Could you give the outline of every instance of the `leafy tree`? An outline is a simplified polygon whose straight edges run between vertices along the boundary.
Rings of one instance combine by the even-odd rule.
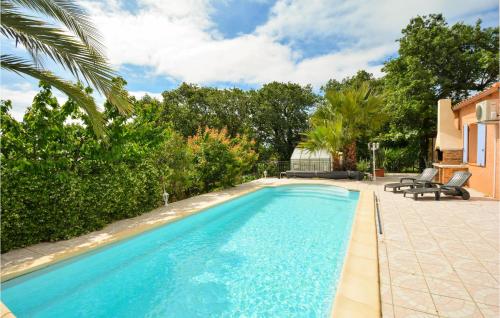
[[[383,78],[376,78],[370,73],[364,70],[359,70],[354,76],[345,78],[341,81],[334,79],[330,79],[326,84],[321,87],[321,90],[324,94],[328,91],[340,91],[347,88],[352,87],[358,87],[365,83],[369,83],[371,90],[380,93],[383,89]]]
[[[439,99],[450,97],[454,103],[469,96],[472,91],[482,90],[498,80],[499,68],[499,28],[481,28],[481,20],[474,26],[458,23],[450,27],[441,14],[419,16],[411,20],[408,26],[402,31],[403,36],[400,40],[399,56],[386,63],[383,70],[386,74],[385,81],[387,100],[387,112],[392,115],[386,132],[381,139],[389,146],[403,146],[418,149],[419,165],[421,169],[425,168],[429,145],[429,139],[434,137],[436,132],[436,104]]]
[[[199,127],[207,127],[219,129],[227,129],[228,134],[233,137],[240,133],[248,133],[250,128],[249,121],[250,108],[251,104],[250,97],[248,93],[236,88],[230,89],[221,89],[205,87],[201,87],[190,84],[182,83],[178,88],[170,91],[166,91],[162,94],[163,98],[161,119],[164,123],[169,122],[173,123],[173,128],[181,133],[186,137],[192,136],[196,134]]]
[[[43,58],[49,58],[71,72],[77,78],[81,77],[103,94],[121,111],[125,112],[130,111],[131,106],[126,97],[119,93],[111,80],[117,75],[111,68],[103,53],[103,46],[100,42],[100,35],[93,25],[85,11],[79,6],[71,1],[61,0],[2,0],[0,4],[1,11],[0,18],[0,31],[6,37],[23,46],[31,56],[31,61],[9,54],[1,54],[0,59],[0,64],[3,69],[30,76],[48,83],[66,94],[87,112],[90,122],[97,133],[103,134],[102,117],[92,97],[84,92],[79,86],[57,76],[42,66]],[[56,27],[45,21],[41,17],[61,23],[63,27]],[[33,12],[38,17],[30,16],[27,12]]]
[[[272,154],[276,155],[279,160],[289,160],[294,149],[301,139],[301,134],[307,130],[308,126],[308,113],[318,101],[318,97],[313,93],[311,86],[300,86],[300,84],[272,82],[273,83],[265,84],[260,90],[251,93],[255,95],[255,107],[252,117],[252,123],[258,143],[267,150],[266,158]]]
[[[194,164],[196,172],[194,184],[199,192],[206,192],[213,189],[217,189],[231,186],[255,163],[257,156],[252,148],[253,142],[243,136],[236,139],[230,139],[225,129],[219,130],[207,128],[200,128],[195,136],[189,137],[188,142],[188,146],[194,158]]]
[[[321,149],[326,149],[336,156],[336,151],[343,150],[345,157],[345,167],[348,169],[355,169],[356,165],[356,140],[362,136],[375,131],[383,125],[385,118],[385,114],[381,111],[383,106],[383,98],[379,95],[373,92],[367,82],[362,82],[361,84],[353,86],[348,86],[340,90],[332,89],[326,91],[326,102],[319,106],[310,119],[312,129],[305,134],[306,139],[301,145],[306,148],[313,151]]]

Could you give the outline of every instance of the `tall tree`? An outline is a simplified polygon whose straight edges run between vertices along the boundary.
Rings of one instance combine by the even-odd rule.
[[[322,149],[326,149],[334,154],[336,151],[343,150],[345,157],[345,167],[348,169],[354,169],[356,164],[356,142],[358,138],[380,128],[384,122],[385,116],[382,111],[383,107],[383,98],[371,89],[368,82],[361,82],[363,83],[347,87],[340,90],[330,89],[326,91],[326,102],[318,107],[318,108],[311,118],[312,129],[306,133],[306,140],[301,145],[312,151]]]
[[[257,138],[256,138],[260,145],[268,149],[281,160],[289,160],[294,149],[301,139],[301,134],[307,130],[308,126],[308,113],[318,100],[317,96],[313,93],[311,86],[302,86],[292,83],[283,83],[273,82],[264,85],[261,89],[255,92],[255,99],[256,103],[254,113],[252,117],[253,124]]]
[[[499,28],[482,28],[480,20],[473,26],[458,23],[450,27],[441,14],[426,16],[419,16],[411,20],[408,26],[402,31],[403,37],[399,39],[400,45],[398,57],[386,63],[383,69],[386,73],[385,82],[387,97],[387,110],[392,116],[387,134],[383,137],[389,142],[395,142],[419,149],[419,165],[422,170],[426,165],[429,146],[429,139],[434,137],[436,132],[436,104],[440,98],[451,98],[454,103],[467,97],[474,91],[482,90],[498,80],[499,68]]]
[[[383,89],[384,78],[375,78],[373,74],[368,72],[364,70],[359,70],[355,75],[350,77],[346,77],[340,81],[333,79],[328,80],[326,84],[321,87],[321,92],[325,93],[332,90],[339,91],[351,87],[358,87],[364,83],[369,83],[370,88],[372,91],[379,92]]]
[[[120,94],[121,90],[115,86],[112,80],[116,75],[105,58],[99,32],[93,25],[84,9],[79,6],[72,1],[64,0],[1,0],[0,5],[0,31],[6,38],[10,39],[23,46],[31,56],[31,60],[26,59],[9,54],[1,54],[0,59],[0,64],[3,69],[33,77],[53,86],[66,94],[75,101],[86,111],[96,132],[102,135],[103,129],[103,119],[92,97],[84,92],[79,86],[61,78],[43,67],[44,58],[48,58],[60,65],[78,79],[82,78],[99,92],[106,96],[121,112],[130,112],[131,106],[126,95]],[[57,27],[46,21],[54,21],[62,24],[62,27]],[[31,11],[33,15],[26,13]]]

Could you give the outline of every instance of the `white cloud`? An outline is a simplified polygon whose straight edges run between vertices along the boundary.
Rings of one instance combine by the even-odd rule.
[[[159,100],[161,101],[162,100],[162,96],[161,93],[155,93],[144,91],[128,91],[129,95],[136,97],[138,99],[140,99],[146,95],[150,95],[149,96]]]
[[[151,67],[157,75],[167,76],[177,80],[205,84],[216,82],[242,82],[250,84],[260,84],[274,80],[310,83],[317,88],[333,77],[339,79],[353,74],[362,67],[380,75],[380,60],[398,50],[395,41],[400,36],[400,31],[414,15],[442,12],[453,21],[495,6],[495,0],[467,1],[442,0],[380,1],[280,0],[273,7],[268,21],[251,34],[242,35],[231,39],[224,39],[216,30],[210,15],[212,8],[209,0],[170,1],[138,0],[139,9],[133,13],[122,9],[116,0],[106,2],[84,2],[90,11],[94,21],[103,34],[109,57],[114,64],[119,65],[127,63]],[[311,38],[330,40],[335,39],[338,50],[324,55],[303,59],[297,59],[303,53],[293,45],[294,41]],[[283,39],[289,40],[291,44],[284,44]]]
[[[141,80],[147,83],[148,77],[158,75],[170,79],[208,85],[217,82],[260,84],[272,81],[290,81],[312,85],[318,88],[331,78],[341,79],[354,74],[360,68],[381,76],[382,59],[397,52],[396,39],[400,37],[400,32],[413,16],[442,12],[450,23],[463,20],[470,23],[481,17],[490,21],[489,25],[498,25],[498,14],[484,13],[498,6],[497,0],[408,0],[404,1],[392,0],[365,1],[361,0],[278,0],[271,10],[268,21],[249,34],[245,34],[226,40],[216,29],[216,25],[211,17],[213,0],[137,0],[137,9],[125,10],[122,0],[86,0],[81,3],[88,9],[93,20],[102,33],[108,56],[116,67],[126,64],[130,64],[147,67],[148,73]],[[37,92],[35,86],[16,87],[2,83],[1,97],[13,100],[15,113],[18,118]],[[335,51],[316,56],[304,58],[299,42],[313,39],[317,41],[334,41]],[[143,97],[146,91],[133,91],[131,95]],[[98,97],[98,105],[103,103],[102,97]],[[147,93],[155,98],[160,94]]]
[[[369,2],[362,0],[351,0],[347,1],[337,0],[279,0],[272,9],[269,21],[257,29],[258,33],[270,34],[278,38],[302,39],[314,36],[321,38],[335,37],[341,40],[348,39],[347,46],[360,48],[371,46],[378,46],[396,40],[400,35],[401,29],[406,26],[412,17],[434,13],[443,13],[449,22],[457,22],[466,19],[470,16],[477,17],[486,10],[495,8],[499,2],[495,0],[479,0],[475,1],[463,0],[407,0],[403,1],[391,0],[381,0]],[[498,20],[498,13],[495,19]]]

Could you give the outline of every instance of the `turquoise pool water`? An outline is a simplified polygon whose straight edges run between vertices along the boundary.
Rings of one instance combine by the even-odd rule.
[[[2,286],[1,300],[19,317],[260,317],[327,317],[330,311],[350,234],[358,193],[330,186],[297,185],[262,189],[189,217],[123,241],[6,282]]]

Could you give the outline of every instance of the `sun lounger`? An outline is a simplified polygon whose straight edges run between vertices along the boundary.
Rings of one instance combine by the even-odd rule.
[[[384,192],[388,188],[395,192],[403,187],[415,188],[416,187],[424,187],[430,184],[435,176],[438,172],[438,170],[433,168],[426,168],[421,174],[414,178],[408,177],[404,177],[400,179],[400,182],[396,183],[389,183],[384,185]]]
[[[445,184],[435,183],[431,183],[432,187],[411,188],[403,191],[404,195],[408,194],[412,194],[415,201],[418,197],[418,194],[422,196],[426,193],[431,193],[435,195],[435,200],[440,200],[441,193],[450,196],[461,196],[463,200],[467,200],[471,197],[469,193],[466,189],[462,188],[471,176],[471,174],[467,171],[456,171],[453,175],[449,181]]]

